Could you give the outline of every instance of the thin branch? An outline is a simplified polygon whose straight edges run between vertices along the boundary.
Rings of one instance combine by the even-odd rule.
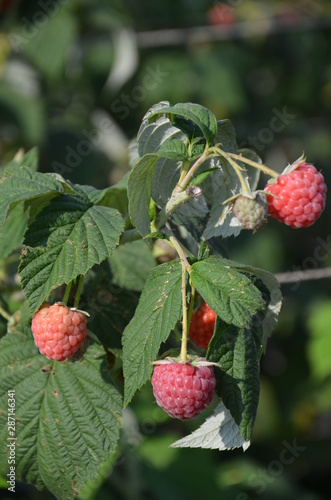
[[[301,270],[297,271],[280,273],[275,274],[276,278],[280,284],[292,283],[300,281],[318,280],[320,279],[331,278],[331,267],[327,267],[329,268],[317,269]]]
[[[242,39],[269,35],[276,35],[280,33],[295,32],[328,28],[331,24],[331,16],[314,18],[312,17],[302,17],[298,23],[294,24],[282,20],[272,19],[268,18],[252,22],[239,22],[235,24],[227,26],[202,26],[190,28],[167,29],[142,32],[135,33],[139,48],[151,48],[195,44],[200,44],[223,40]]]

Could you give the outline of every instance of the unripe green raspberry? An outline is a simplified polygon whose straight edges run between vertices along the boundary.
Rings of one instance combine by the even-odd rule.
[[[257,230],[263,223],[266,219],[268,212],[268,207],[267,198],[265,194],[257,192],[251,193],[252,197],[247,196],[243,194],[237,197],[235,201],[233,206],[234,212],[236,216],[241,223],[244,229]]]

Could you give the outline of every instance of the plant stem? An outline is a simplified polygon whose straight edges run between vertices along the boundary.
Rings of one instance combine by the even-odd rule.
[[[266,174],[269,175],[274,178],[276,178],[280,175],[278,173],[262,164],[257,163],[244,157],[243,156],[232,153],[227,153],[227,155],[240,161],[256,168],[260,170]]]
[[[182,299],[183,307],[182,330],[181,347],[180,356],[180,361],[185,364],[187,360],[187,346],[188,332],[187,311],[186,288],[186,267],[184,262],[182,260]]]
[[[191,194],[184,191],[176,192],[175,194],[176,188],[172,194],[171,198],[169,199],[167,203],[161,210],[158,216],[157,221],[157,229],[161,229],[165,224],[169,218],[172,213],[183,204],[188,201],[192,198]]]
[[[81,275],[79,279],[78,287],[77,290],[74,301],[74,307],[77,308],[79,307],[79,303],[82,287],[84,279],[84,275]]]
[[[198,158],[185,175],[183,179],[180,179],[180,180],[174,190],[173,193],[174,194],[184,191],[187,187],[191,179],[198,168],[205,162],[209,155],[209,151],[207,149],[202,155],[200,158]]]
[[[190,161],[188,160],[184,162],[180,177],[179,181],[178,181],[177,185],[181,185],[181,184],[187,173],[189,169],[190,165]]]
[[[241,167],[231,158],[229,154],[218,148],[217,149],[217,150],[221,156],[222,156],[228,161],[235,171],[238,177],[242,187],[243,192],[247,194],[251,193],[250,192],[250,189],[249,189],[245,180],[241,172]]]
[[[170,236],[169,241],[177,252],[183,265],[184,265],[186,270],[190,275],[191,269],[191,267],[188,261],[183,249],[179,243],[174,236]]]
[[[62,301],[63,304],[67,305],[67,304],[69,297],[72,286],[72,282],[71,282],[67,284],[66,287],[64,295]]]
[[[8,323],[11,319],[11,315],[0,306],[0,314]]]

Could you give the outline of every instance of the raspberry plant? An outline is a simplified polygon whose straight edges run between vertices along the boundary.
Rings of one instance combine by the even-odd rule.
[[[2,442],[6,442],[7,391],[16,390],[16,478],[40,487],[46,486],[60,499],[85,498],[97,482],[107,474],[116,456],[123,407],[128,405],[136,392],[151,378],[155,363],[153,380],[157,382],[156,397],[173,390],[166,387],[171,378],[177,386],[173,389],[175,401],[160,401],[167,411],[184,404],[199,406],[199,397],[204,397],[202,407],[210,402],[214,386],[205,380],[190,393],[184,394],[180,387],[188,373],[215,374],[216,388],[214,412],[206,411],[206,421],[195,431],[172,445],[179,447],[197,447],[227,450],[250,445],[259,398],[259,360],[266,347],[281,307],[281,293],[276,279],[268,272],[229,260],[226,254],[226,238],[238,235],[243,228],[257,229],[265,219],[264,204],[254,213],[256,201],[278,197],[267,187],[267,193],[257,190],[260,171],[277,181],[278,174],[266,166],[252,150],[238,149],[234,129],[228,119],[218,120],[207,108],[190,103],[172,105],[162,101],[150,109],[143,119],[132,155],[132,170],[121,182],[103,190],[74,184],[57,174],[37,172],[37,154],[34,149],[25,154],[19,153],[4,170],[0,183],[1,259],[23,244],[18,272],[28,307],[24,306],[12,316],[1,306],[2,315],[8,320],[8,332],[0,341],[0,434]],[[74,356],[62,361],[49,360],[38,351],[31,330],[31,319],[46,301],[87,311],[90,338]],[[197,300],[206,302],[216,314],[215,327],[204,359],[188,348],[188,331]],[[174,259],[156,266],[151,250],[156,240],[166,240],[178,256]],[[56,349],[61,335],[58,318],[50,326],[52,349]],[[175,366],[183,380],[159,375],[168,366]],[[5,475],[8,465],[7,448],[0,447],[0,466]],[[326,187],[320,178],[324,198],[311,220],[316,219],[324,208]],[[302,158],[283,173],[295,172],[303,162]],[[181,340],[173,349],[179,331]],[[200,385],[209,391],[201,395]]]

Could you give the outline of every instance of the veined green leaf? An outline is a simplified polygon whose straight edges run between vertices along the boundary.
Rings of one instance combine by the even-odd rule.
[[[3,224],[11,208],[12,208],[20,202],[45,197],[45,196],[50,198],[54,196],[63,193],[64,189],[61,183],[50,175],[35,172],[24,166],[18,167],[20,168],[11,169],[8,175],[0,178],[0,226]]]
[[[175,138],[170,138],[163,142],[159,149],[158,148],[157,153],[160,157],[176,161],[183,161],[187,160],[188,156],[188,152],[185,145],[182,140]]]
[[[259,362],[257,346],[253,334],[249,329],[237,328],[233,325],[224,324],[218,317],[215,326],[215,331],[207,352],[207,359],[220,365],[222,369],[215,369],[215,374],[217,382],[216,389],[217,394],[221,397],[225,405],[230,411],[237,425],[239,426],[240,432],[245,441],[250,441],[252,437],[252,433],[256,415],[259,398],[260,383],[259,380]]]
[[[129,211],[131,220],[143,237],[150,233],[150,220],[149,213],[150,201],[152,193],[153,180],[156,162],[159,157],[155,154],[147,154],[139,160],[133,169],[129,177],[128,182]]]
[[[93,205],[84,193],[74,195],[60,195],[53,199],[48,206],[38,213],[36,218],[26,233],[24,243],[26,247],[22,256],[19,271],[22,283],[22,287],[26,295],[31,313],[35,312],[46,298],[51,290],[64,283],[68,283],[80,275],[85,275],[92,266],[100,263],[112,254],[125,225],[123,219],[116,210],[106,207]]]
[[[221,259],[215,256],[213,256],[204,260],[196,262],[192,265],[191,280],[198,291],[207,303],[217,314],[221,318],[226,322],[241,327],[250,326],[252,319],[256,312],[265,306],[264,302],[258,289],[249,278],[232,268],[226,259]]]
[[[60,500],[66,500],[77,496],[87,482],[96,479],[103,464],[110,460],[118,440],[122,406],[120,393],[114,386],[108,372],[102,347],[95,345],[90,346],[83,359],[75,363],[50,361],[40,354],[34,343],[30,328],[20,326],[20,332],[8,334],[0,340],[0,438],[2,443],[7,442],[8,432],[7,416],[8,412],[8,391],[15,391],[13,398],[15,399],[16,477],[21,481],[32,482],[40,488],[44,485]],[[8,473],[8,448],[3,445],[0,449],[0,466],[2,471]]]
[[[123,336],[123,355],[125,387],[124,405],[128,404],[136,391],[147,381],[152,372],[152,363],[156,359],[161,343],[166,341],[170,333],[180,318],[182,313],[181,282],[181,267],[179,259],[156,267],[149,274],[134,317],[125,330]]]
[[[260,338],[262,352],[266,352],[267,342],[277,322],[282,304],[282,295],[279,283],[273,274],[265,270],[225,259],[224,261],[226,265],[230,265],[232,269],[236,270],[246,275],[251,279],[253,279],[255,286],[260,289],[261,293],[266,304],[265,308],[259,311],[253,319],[252,328]]]
[[[102,190],[99,190],[91,186],[81,185],[77,186],[80,191],[84,191],[89,197],[90,201],[97,205],[105,206],[119,210],[124,216],[128,211],[127,183],[130,172],[127,172],[120,181],[113,185],[109,187]]]
[[[217,120],[213,113],[208,109],[203,106],[193,103],[178,103],[173,106],[163,107],[162,110],[152,113],[148,118],[149,122],[161,114],[165,114],[170,115],[172,119],[172,123],[186,134],[192,139],[196,136],[196,128],[200,131],[205,138],[208,144],[212,143],[217,133]]]
[[[186,136],[178,129],[171,124],[170,120],[166,116],[162,115],[154,122],[148,122],[148,117],[156,111],[168,106],[169,102],[160,102],[152,107],[146,114],[143,119],[137,135],[138,147],[138,153],[141,158],[147,154],[155,154],[163,144],[174,139],[184,141]],[[157,161],[154,173],[152,193],[152,197],[156,203],[162,206],[167,202],[179,178],[181,162],[160,157]]]
[[[19,204],[10,212],[3,226],[0,230],[0,260],[6,258],[12,251],[17,249],[21,246],[26,229],[28,220],[28,216],[27,212],[25,212],[22,204]]]

